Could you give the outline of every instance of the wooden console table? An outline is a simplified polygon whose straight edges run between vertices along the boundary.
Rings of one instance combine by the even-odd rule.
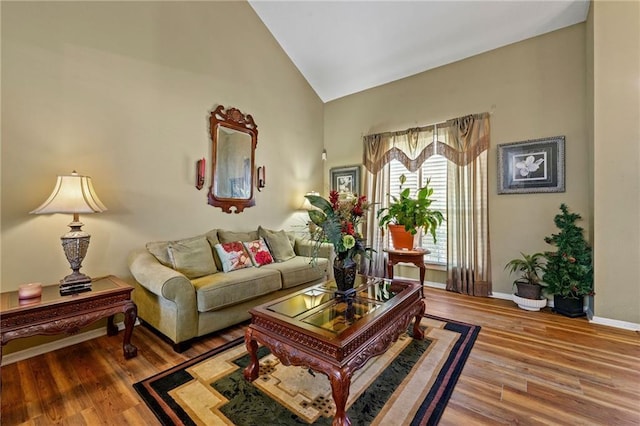
[[[414,248],[413,250],[398,250],[389,248],[382,250],[388,254],[387,272],[388,278],[393,279],[394,274],[393,269],[395,264],[402,263],[411,263],[418,267],[420,271],[420,285],[424,287],[424,283],[426,268],[424,261],[424,256],[430,252],[425,249]],[[422,288],[420,293],[423,295]]]
[[[59,285],[42,286],[42,296],[35,299],[18,300],[18,291],[0,293],[0,329],[2,346],[14,339],[36,335],[51,335],[65,333],[70,335],[79,332],[81,328],[107,316],[107,334],[111,336],[118,334],[118,330],[113,321],[115,313],[124,313],[125,333],[124,331],[123,349],[125,360],[137,356],[137,348],[130,343],[134,325],[137,315],[137,307],[130,298],[133,288],[115,276],[109,276],[92,280],[91,291],[70,295],[60,296]],[[3,357],[0,351],[0,362]]]

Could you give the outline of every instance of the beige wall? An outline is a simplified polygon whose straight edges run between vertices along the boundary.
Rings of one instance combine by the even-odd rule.
[[[275,228],[299,225],[294,208],[301,204],[303,193],[322,185],[322,166],[323,104],[246,2],[2,2],[2,192],[1,275],[2,291],[16,289],[20,283],[38,281],[51,284],[70,272],[58,238],[67,231],[71,215],[29,215],[51,192],[57,175],[76,171],[92,176],[97,193],[110,210],[101,214],[80,216],[93,239],[82,271],[93,276],[108,274],[129,275],[125,259],[130,250],[151,240],[181,238],[219,227],[241,230],[254,229],[260,224]],[[209,178],[201,192],[194,188],[196,159],[211,156],[207,114],[218,104],[235,107],[254,116],[259,132],[255,164],[266,166],[267,189],[256,193],[256,206],[236,216],[207,205],[206,196]]]
[[[325,144],[329,157],[326,168],[362,162],[361,137],[366,134],[395,130],[438,122],[471,113],[491,112],[491,145],[489,154],[490,230],[494,292],[512,293],[511,278],[503,270],[505,263],[523,252],[528,253],[550,249],[543,237],[557,231],[552,219],[559,211],[559,206],[563,201],[573,210],[582,214],[585,228],[590,221],[588,151],[585,116],[585,25],[581,24],[502,48],[408,78],[328,103],[325,108]],[[498,144],[552,136],[566,135],[566,193],[497,195],[496,160]]]
[[[640,1],[597,1],[592,4],[590,19],[593,57],[592,101],[593,107],[594,193],[595,311],[595,316],[640,323]]]
[[[328,168],[361,163],[361,137],[365,134],[432,123],[475,112],[490,111],[492,129],[489,174],[494,291],[511,293],[511,281],[502,266],[519,253],[548,249],[541,238],[556,231],[552,221],[561,201],[583,215],[587,238],[594,240],[596,273],[595,315],[640,324],[640,243],[638,99],[638,2],[596,2],[588,23],[569,27],[323,105],[245,2],[59,3],[2,2],[2,118],[0,278],[3,292],[17,288],[19,283],[33,281],[54,282],[69,272],[59,240],[71,218],[64,215],[28,216],[50,193],[57,175],[75,170],[92,176],[97,192],[110,210],[102,214],[81,217],[93,239],[82,271],[95,276],[106,274],[128,275],[125,255],[148,240],[186,237],[215,227],[246,229],[259,224],[291,228],[305,219],[293,211],[304,192],[314,189],[328,191]],[[267,189],[256,194],[258,204],[239,215],[227,215],[206,204],[206,190],[194,189],[194,162],[210,153],[207,114],[217,104],[236,107],[254,116],[259,130],[256,164],[267,166]],[[496,195],[496,148],[497,144],[556,135],[567,136],[567,192],[559,194]],[[323,142],[329,154],[323,172],[319,159]]]

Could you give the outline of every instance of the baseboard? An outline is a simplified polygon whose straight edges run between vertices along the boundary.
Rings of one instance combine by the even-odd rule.
[[[442,283],[426,281],[425,280],[424,285],[425,287],[429,287],[434,288],[446,290],[446,284]]]
[[[3,356],[1,366],[3,366],[27,359],[36,356],[60,349],[66,347],[96,338],[107,334],[106,331],[106,327],[102,327],[99,329],[91,330],[73,335],[51,342],[39,345],[23,350],[8,354]],[[115,323],[119,331],[125,330],[124,322]],[[139,321],[137,319],[135,325],[139,325]]]
[[[640,324],[594,316],[592,312],[585,305],[585,310],[591,323],[609,326],[617,328],[635,331],[640,331]],[[513,294],[509,293],[494,292],[489,296],[492,298],[507,300],[513,300]],[[430,282],[425,281],[424,286],[441,289],[446,289],[446,285],[442,283]],[[547,306],[552,308],[554,307],[553,298],[547,300]]]
[[[596,324],[603,325],[629,330],[636,331],[640,331],[640,324],[618,320],[593,316],[590,322]]]
[[[498,299],[507,300],[513,300],[513,294],[509,293],[493,292],[492,293],[489,297]]]

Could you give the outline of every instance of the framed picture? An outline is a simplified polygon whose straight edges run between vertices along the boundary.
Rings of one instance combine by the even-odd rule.
[[[498,145],[498,194],[565,192],[565,136],[560,136],[552,137]]]
[[[349,166],[333,168],[330,169],[331,190],[335,190],[342,194],[356,194],[360,195],[360,165],[356,165],[352,166]]]

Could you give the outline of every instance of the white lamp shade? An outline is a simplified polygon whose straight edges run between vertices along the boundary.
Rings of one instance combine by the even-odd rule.
[[[305,196],[303,204],[301,208],[303,210],[310,210],[315,209],[315,206],[314,208],[306,197]],[[319,194],[318,192],[312,191],[307,193],[304,195],[313,195],[318,196]]]
[[[78,175],[75,171],[70,175],[58,176],[55,188],[47,200],[40,206],[29,213],[34,214],[69,213],[93,213],[100,212],[108,210],[98,197],[93,187],[90,176],[84,176]]]

